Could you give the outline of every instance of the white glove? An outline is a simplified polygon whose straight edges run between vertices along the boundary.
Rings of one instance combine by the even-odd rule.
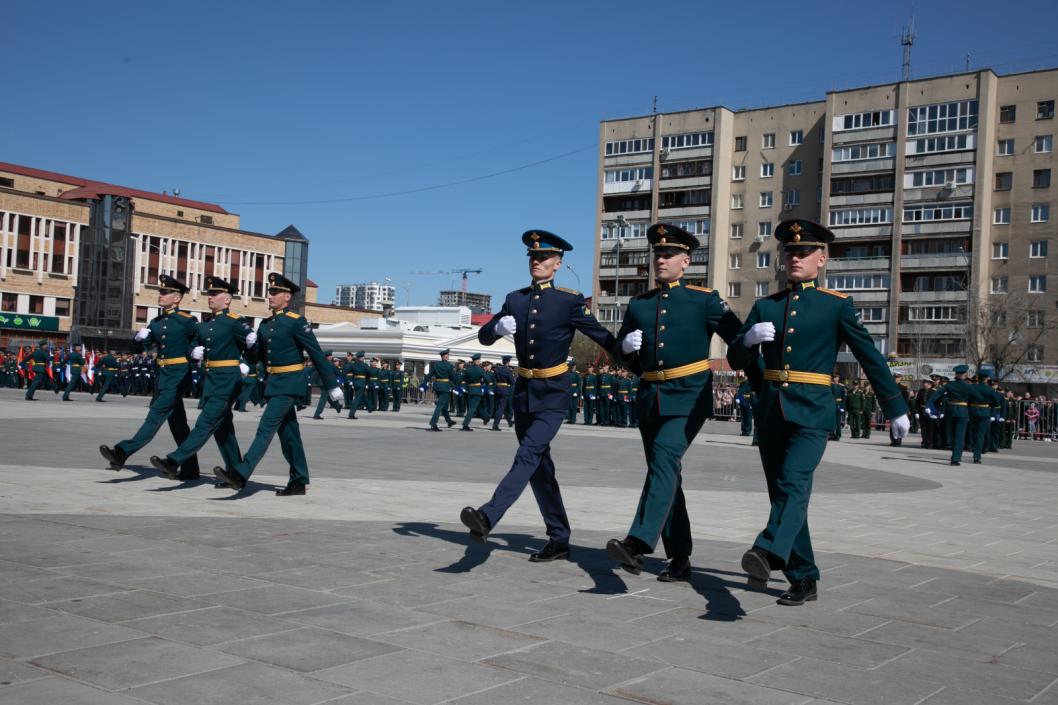
[[[775,337],[775,325],[771,322],[762,322],[753,325],[743,336],[743,344],[747,347],[752,347],[760,343],[774,341]]]
[[[149,328],[145,327],[136,333],[135,338],[136,341],[141,342],[147,338],[150,334]]]
[[[250,367],[246,363],[240,362],[239,367],[241,373],[244,377],[248,375],[250,371]]]
[[[513,316],[508,315],[499,319],[494,328],[497,335],[502,336],[511,335],[516,332],[516,321]]]
[[[257,334],[255,331],[251,331],[246,337],[245,344],[247,348],[252,348],[256,344],[257,340]]]
[[[621,343],[622,352],[627,355],[628,355],[641,349],[642,343],[642,330],[636,329],[627,334]]]
[[[920,413],[918,412],[916,412],[915,415],[916,418],[920,418]]]
[[[997,421],[996,420],[996,417],[992,416],[994,417],[990,417],[990,421],[993,422]]]
[[[202,360],[205,354],[205,350],[203,346],[197,346],[192,349],[191,353],[191,357],[195,360]]]
[[[344,399],[344,395],[340,387],[337,386],[330,390],[328,395],[330,400],[336,402],[340,401]]]
[[[910,418],[905,414],[891,420],[891,425],[894,438],[898,440],[904,439],[908,436],[910,429]]]

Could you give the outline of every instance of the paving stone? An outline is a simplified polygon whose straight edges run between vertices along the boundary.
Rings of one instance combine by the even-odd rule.
[[[43,618],[57,615],[55,611],[18,602],[13,602],[5,600],[0,600],[0,624],[7,624]]]
[[[380,582],[381,578],[359,568],[349,568],[323,564],[313,564],[311,565],[274,572],[258,573],[253,576],[257,579],[280,584],[318,590],[331,590]]]
[[[89,580],[98,580],[120,585],[128,581],[173,575],[184,573],[186,569],[163,560],[153,559],[147,559],[141,556],[132,556],[127,553],[110,561],[67,567],[61,569],[64,573]]]
[[[302,624],[312,625],[352,635],[365,636],[442,621],[445,617],[416,610],[396,608],[364,600],[351,600],[349,601],[307,610],[284,613],[283,619]]]
[[[49,677],[49,673],[22,663],[5,659],[0,659],[0,686],[8,686],[12,684]]]
[[[169,639],[203,646],[295,629],[301,626],[295,622],[223,606],[216,606],[189,611],[128,621],[127,626]]]
[[[536,603],[550,614],[557,614],[589,612],[593,615],[617,621],[629,621],[666,612],[679,606],[672,601],[628,595],[604,596],[582,593],[578,593]]]
[[[423,652],[405,651],[319,671],[313,674],[315,678],[338,683],[420,705],[431,705],[479,692],[521,679],[522,675],[504,669],[476,663],[470,663]]]
[[[629,700],[583,689],[564,686],[536,678],[525,677],[514,682],[451,701],[449,705],[496,705],[501,703],[505,705],[628,705]]]
[[[208,604],[189,599],[159,593],[137,590],[56,602],[45,603],[46,607],[81,616],[108,622],[118,622],[146,617],[173,613],[206,607]]]
[[[922,585],[917,588],[928,591],[999,602],[1014,603],[1031,595],[1037,591],[1036,587],[1022,582],[1006,580],[997,580],[993,581],[977,576],[968,575],[959,577],[946,576]]]
[[[917,624],[898,622],[890,622],[859,635],[863,639],[912,648],[922,648],[936,650],[954,650],[989,655],[1000,655],[1018,642],[1002,635],[967,631],[977,625],[958,630],[952,630]]]
[[[527,649],[486,659],[483,663],[494,665],[561,684],[599,690],[667,667],[662,663],[556,642],[551,642]]]
[[[96,646],[53,654],[35,659],[32,664],[72,678],[112,690],[120,690],[194,673],[237,665],[242,660],[221,654],[212,653],[155,637],[148,638]]]
[[[882,597],[874,597],[864,602],[845,608],[848,612],[878,617],[886,619],[951,629],[956,629],[970,625],[980,619],[979,615],[965,609],[955,599],[945,598],[943,602],[930,604],[919,602],[907,602],[896,596],[886,596]]]
[[[248,663],[228,668],[207,672],[133,689],[128,694],[142,701],[164,705],[277,705],[313,705],[326,702],[330,704],[334,699],[350,692],[350,688],[309,678],[297,673],[259,663]]]
[[[197,598],[201,602],[230,606],[239,609],[271,615],[349,601],[348,598],[328,592],[313,591],[289,586],[269,585],[265,587],[204,595]]]
[[[350,695],[327,701],[325,705],[408,705],[408,702],[369,692],[358,692]]]
[[[915,705],[940,689],[937,684],[911,676],[893,677],[875,670],[867,670],[843,664],[809,658],[802,658],[748,678],[748,681],[773,688],[828,700],[832,700],[853,705]]]
[[[517,631],[571,644],[591,648],[610,651],[623,651],[636,646],[672,635],[673,630],[655,624],[648,620],[640,620],[634,623],[614,621],[589,614],[574,614],[555,617],[518,626]]]
[[[449,586],[432,586],[429,581],[408,582],[392,581],[376,582],[355,587],[336,589],[333,594],[347,597],[373,601],[394,606],[409,607],[418,607],[436,604],[465,597],[473,593],[473,588],[470,583],[465,584],[462,589],[457,588],[453,589]]]
[[[177,575],[131,581],[127,584],[140,589],[184,597],[189,597],[261,587],[265,587],[269,584],[264,581],[207,571],[196,571]]]
[[[841,636],[853,636],[883,624],[888,620],[882,617],[869,616],[853,612],[827,609],[817,605],[810,605],[805,609],[792,609],[788,606],[770,605],[770,606],[752,611],[753,618],[777,624],[798,627],[826,632]]]
[[[949,603],[952,608],[980,616],[1001,620],[1005,622],[1012,623],[1051,627],[1058,626],[1058,609],[1032,605],[1027,604],[1023,601],[1013,605],[1009,604],[963,597],[956,597]]]
[[[807,699],[802,695],[776,690],[766,687],[679,668],[675,668],[630,681],[607,691],[617,695],[658,705],[803,705]]]
[[[314,671],[384,654],[400,651],[401,647],[314,627],[306,627],[299,629],[218,644],[215,648],[227,653],[303,672]]]
[[[399,630],[376,635],[376,639],[409,648],[432,652],[463,660],[475,661],[499,654],[545,642],[546,639],[527,634],[453,620]]]
[[[551,615],[550,611],[539,605],[531,603],[526,605],[491,597],[467,597],[417,608],[418,612],[437,615],[439,620],[445,617],[483,625],[506,628],[537,621]]]
[[[9,561],[4,561],[0,560],[0,585],[2,585],[36,579],[55,577],[56,573],[46,569]]]
[[[923,701],[920,705],[1013,705],[1022,701],[1013,700],[999,697],[993,694],[959,690],[948,687]]]
[[[700,636],[674,636],[622,651],[624,655],[638,658],[656,660],[670,665],[724,677],[742,679],[776,666],[799,658],[797,653],[787,653],[762,647],[743,645],[721,639],[716,639]]]
[[[972,654],[965,652],[940,652],[918,649],[881,666],[875,672],[889,679],[898,680],[914,678],[933,682],[939,686],[951,683],[958,684],[961,689],[992,694],[1013,699],[1027,700],[1046,688],[1054,679],[1051,675],[1025,669],[1005,666],[994,656]]]
[[[720,618],[713,617],[699,609],[685,608],[678,608],[630,621],[631,625],[646,624],[678,634],[697,636],[701,635],[722,638],[739,643],[747,642],[762,636],[774,633],[784,628],[783,625],[747,617],[729,618],[725,615]]]
[[[106,624],[71,615],[57,615],[50,617],[0,626],[0,657],[13,658],[28,658],[78,648],[142,638],[143,632],[118,625]]]
[[[4,586],[3,593],[5,599],[32,604],[81,598],[130,591],[131,587],[92,580],[62,576],[41,580],[33,580],[11,585]]]
[[[889,645],[863,639],[842,637],[801,628],[790,627],[747,643],[750,645],[783,652],[795,653],[802,656],[866,668],[875,667],[909,650],[908,647]]]
[[[142,705],[142,701],[123,695],[102,690],[80,683],[62,678],[50,677],[0,688],[0,705]]]
[[[999,656],[998,662],[1004,665],[1027,669],[1046,673],[1058,678],[1058,642],[1049,648],[1043,648],[1035,646],[1023,645],[1016,646]]]

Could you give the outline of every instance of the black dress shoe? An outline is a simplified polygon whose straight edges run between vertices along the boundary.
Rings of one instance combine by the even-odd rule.
[[[314,415],[313,414],[312,419],[317,420],[322,420],[323,417],[319,415]]]
[[[606,546],[608,556],[619,563],[624,570],[635,575],[641,574],[643,561],[643,553],[642,548],[637,540],[631,537],[627,537],[623,540],[613,539],[609,540]]]
[[[808,601],[815,601],[818,597],[816,581],[812,579],[805,579],[792,582],[789,589],[778,598],[777,604],[782,605],[795,606],[802,605]]]
[[[545,546],[538,552],[531,554],[528,560],[531,562],[548,562],[561,559],[568,559],[570,551],[568,543],[556,543],[549,540]]]
[[[472,431],[475,430],[468,426],[462,426],[460,430],[464,432],[474,432]]]
[[[429,428],[429,431],[436,432],[441,432],[441,429],[439,428],[435,425],[431,425]]]
[[[447,421],[447,426],[450,428],[456,425],[456,422],[454,421]]]
[[[285,496],[306,495],[306,485],[301,483],[293,483],[275,491],[276,496]]]
[[[959,466],[962,464],[958,461],[951,461],[950,464],[952,466]]]
[[[473,507],[468,506],[461,509],[460,520],[470,531],[471,538],[475,541],[481,543],[485,542],[491,528],[487,517],[479,510]]]
[[[215,476],[217,480],[217,484],[224,484],[230,488],[240,492],[246,486],[246,480],[239,473],[234,470],[228,470],[217,465],[213,470]]]
[[[973,459],[972,463],[975,464],[980,464],[982,463],[981,459]]]
[[[179,464],[167,457],[151,456],[150,461],[153,466],[169,479],[174,481],[179,479]]]
[[[758,547],[754,547],[744,553],[741,561],[741,565],[744,571],[754,580],[765,582],[769,581],[771,570],[771,554],[764,549]]]
[[[494,426],[490,429],[493,431],[502,431],[502,429],[497,426]]]
[[[99,449],[101,454],[110,464],[110,469],[115,470],[121,470],[128,456],[118,447],[112,448],[102,444]]]
[[[667,567],[659,574],[657,579],[662,582],[670,582],[687,581],[690,579],[691,569],[689,558],[685,557],[674,557],[670,561]]]

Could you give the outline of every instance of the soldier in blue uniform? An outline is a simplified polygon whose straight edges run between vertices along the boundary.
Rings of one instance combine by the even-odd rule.
[[[484,369],[477,363],[481,358],[481,353],[474,353],[471,357],[471,363],[465,368],[463,385],[467,388],[467,408],[460,431],[473,431],[470,425],[473,418],[477,416],[483,393],[482,385],[485,381]]]
[[[455,375],[455,368],[449,361],[450,350],[446,348],[440,352],[440,362],[433,363],[424,378],[420,387],[420,391],[425,391],[428,385],[432,382],[435,396],[435,408],[429,424],[430,431],[440,432],[438,425],[439,418],[443,415],[448,427],[454,426],[456,422],[452,420],[449,411],[449,400],[453,385],[453,379]]]
[[[644,554],[653,553],[660,538],[669,562],[658,578],[669,583],[690,578],[691,532],[682,485],[682,458],[706,420],[712,415],[713,399],[709,349],[714,333],[730,344],[738,333],[742,323],[714,290],[688,284],[682,278],[699,243],[696,237],[675,225],[654,223],[646,233],[652,247],[658,287],[632,299],[625,310],[620,334],[622,361],[641,377],[635,406],[646,457],[647,475],[631,526],[625,539],[611,539],[606,545],[607,554],[633,575],[641,572]]]
[[[493,417],[492,431],[500,431],[500,420],[507,416],[508,426],[512,425],[512,420],[508,413],[509,396],[515,383],[514,373],[508,364],[512,357],[508,355],[502,358],[503,364],[496,366],[494,373],[496,382],[496,402]]]
[[[73,345],[73,349],[66,359],[66,365],[69,369],[69,376],[65,390],[62,399],[64,401],[72,401],[70,395],[76,388],[80,380],[85,361],[82,352],[82,345]]]
[[[836,419],[831,377],[841,345],[847,345],[877,392],[883,411],[894,425],[896,437],[905,438],[910,426],[905,404],[884,357],[878,351],[847,294],[816,287],[815,279],[827,260],[827,246],[835,237],[830,230],[810,220],[790,220],[780,223],[774,233],[783,244],[783,256],[789,284],[786,290],[756,301],[737,339],[729,345],[727,357],[733,368],[744,370],[759,389],[757,419],[764,430],[759,437],[759,449],[772,507],[767,525],[742,559],[742,567],[757,584],[767,583],[772,569],[782,569],[791,586],[779,599],[779,605],[800,605],[818,598],[816,583],[820,576],[812,548],[807,513],[815,468],[821,460]]]
[[[501,309],[477,334],[482,344],[491,345],[504,336],[513,335],[519,364],[514,394],[515,429],[519,444],[512,466],[497,487],[491,499],[479,508],[464,507],[460,520],[469,528],[473,539],[483,541],[529,484],[532,489],[550,538],[544,548],[529,558],[536,563],[569,557],[570,528],[550,452],[550,445],[561,426],[569,405],[570,389],[567,360],[574,333],[578,330],[608,350],[616,349],[614,336],[596,321],[579,292],[554,286],[553,277],[561,267],[563,253],[573,248],[557,235],[541,230],[525,232],[521,240],[528,246],[529,270],[533,284],[508,294]]]
[[[33,376],[25,395],[25,400],[35,400],[34,395],[37,389],[43,386],[47,389],[54,389],[55,387],[48,373],[50,362],[48,344],[47,340],[39,340],[37,349],[33,351],[26,365],[28,370],[32,370]]]
[[[212,313],[210,320],[199,325],[190,357],[202,363],[204,382],[199,415],[191,432],[178,448],[164,457],[152,456],[150,460],[153,466],[172,480],[189,480],[198,478],[197,472],[192,475],[180,472],[180,466],[196,455],[212,435],[215,439],[226,468],[234,468],[242,459],[234,428],[232,408],[237,402],[242,385],[242,374],[250,369],[241,359],[246,348],[254,346],[257,337],[243,316],[229,311],[233,295],[237,293],[237,287],[217,276],[207,276],[205,282],[207,303]]]
[[[159,353],[156,362],[160,369],[155,394],[151,401],[147,417],[133,438],[119,442],[114,447],[100,446],[100,452],[114,470],[120,470],[130,456],[151,441],[166,420],[177,445],[183,444],[190,432],[183,401],[190,385],[190,368],[188,356],[198,332],[198,320],[188,313],[179,309],[182,296],[190,290],[183,282],[167,275],[160,275],[159,281],[158,305],[162,312],[135,335],[134,344],[141,351],[154,345]],[[186,478],[199,477],[198,457],[192,454],[181,464],[181,471]]]
[[[274,315],[260,323],[255,346],[245,352],[251,362],[265,361],[268,376],[265,389],[266,405],[261,417],[255,438],[242,461],[232,469],[215,467],[214,473],[219,481],[240,492],[264,455],[273,437],[278,434],[283,455],[289,464],[289,479],[286,487],[275,490],[278,496],[304,495],[309,481],[309,469],[300,432],[295,408],[305,389],[307,376],[305,370],[304,355],[308,355],[319,372],[328,398],[336,402],[342,399],[343,394],[332,365],[326,360],[309,323],[302,315],[286,310],[292,298],[300,289],[296,284],[278,273],[269,273],[268,303]]]

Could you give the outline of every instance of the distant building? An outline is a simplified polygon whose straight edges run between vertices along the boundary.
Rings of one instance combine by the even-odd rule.
[[[438,302],[441,307],[464,306],[470,308],[473,313],[491,313],[491,295],[482,293],[466,292],[459,290],[444,290],[440,292]]]
[[[395,300],[395,287],[377,282],[368,282],[370,283],[337,285],[334,304],[343,307],[380,311],[393,307]]]

